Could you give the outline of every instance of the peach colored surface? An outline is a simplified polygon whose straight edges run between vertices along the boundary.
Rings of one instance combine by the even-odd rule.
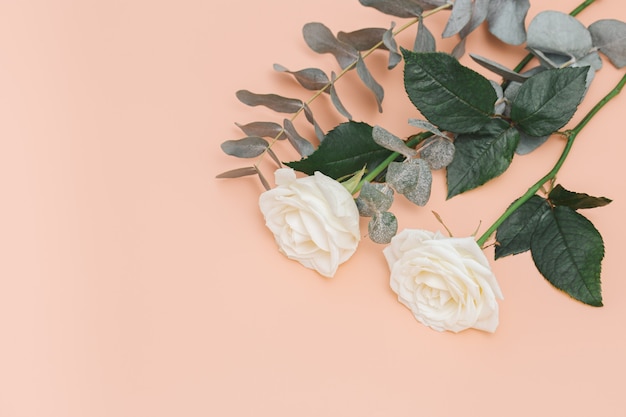
[[[624,377],[626,373],[626,282],[624,274],[626,191],[623,178],[626,149],[623,124],[626,93],[609,105],[581,135],[559,178],[567,188],[615,199],[611,205],[586,212],[604,236],[607,249],[603,269],[604,308],[596,309],[577,303],[550,287],[536,271],[527,254],[491,262],[505,294],[497,333],[437,333],[417,323],[391,292],[381,247],[364,240],[357,254],[330,281],[279,255],[256,207],[260,186],[255,179],[215,180],[216,173],[246,164],[221,153],[219,143],[242,136],[233,123],[280,117],[269,111],[243,106],[233,95],[238,89],[306,96],[290,79],[271,70],[275,62],[296,70],[310,65],[337,70],[334,59],[309,52],[299,34],[303,23],[324,21],[334,32],[403,21],[360,6],[356,0],[271,1],[151,0],[3,0],[0,4],[0,417],[329,416],[510,416],[626,416]],[[434,194],[428,208],[414,208],[399,200],[394,208],[402,227],[439,228],[430,210],[436,210],[458,236],[487,225],[553,163],[562,145],[555,139],[537,153],[516,160],[507,173],[481,190],[444,202],[443,176],[436,176]],[[387,89],[383,115],[378,115],[369,91],[343,98],[356,119],[382,124],[399,135],[409,132],[405,119],[415,116],[402,92],[399,68],[392,72],[381,69],[386,57],[376,55],[372,72]],[[469,41],[468,50],[515,65],[524,51],[500,56],[500,45],[480,29]],[[601,0],[579,16],[587,24],[606,16],[626,20],[626,6],[619,0]],[[605,64],[582,107],[587,109],[620,78],[620,72]],[[325,130],[340,121],[324,100],[314,107]],[[533,5],[529,18],[546,6],[569,12],[578,1],[562,0]],[[432,18],[430,28],[440,34],[444,15]],[[344,85],[357,88],[357,81],[349,76]]]

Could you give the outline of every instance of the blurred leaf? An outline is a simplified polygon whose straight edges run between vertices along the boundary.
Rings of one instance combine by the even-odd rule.
[[[382,87],[373,77],[367,68],[360,54],[359,54],[356,66],[357,73],[359,77],[363,82],[369,90],[370,89],[374,94],[378,107],[378,111],[382,113],[382,103],[384,96],[384,91]]]
[[[575,112],[585,92],[588,67],[578,68],[547,69],[531,77],[521,85],[511,107],[511,119],[527,134],[538,137],[549,135],[561,128],[569,121]]]
[[[293,75],[300,85],[306,89],[314,91],[324,90],[327,94],[326,88],[330,81],[327,76],[322,70],[315,68],[308,68],[297,71],[291,71],[279,64],[274,64],[274,70],[286,73]]]
[[[332,83],[329,90],[330,90],[331,101],[338,112],[349,120],[353,120],[351,114],[347,111],[339,98],[334,85],[336,78],[334,71],[331,76]]]
[[[442,34],[443,39],[444,38],[450,37],[460,32],[470,21],[472,13],[472,0],[455,0],[452,11]]]
[[[286,165],[298,171],[311,175],[317,170],[335,179],[350,175],[360,170],[366,165],[368,173],[393,153],[377,144],[372,139],[372,126],[361,122],[346,122],[339,125],[329,132],[316,151],[307,158],[292,162],[286,163]]]
[[[306,139],[300,135],[295,128],[292,122],[288,119],[284,119],[284,129],[286,134],[289,141],[299,154],[304,157],[311,155],[315,150],[314,146]]]
[[[500,175],[509,167],[519,140],[519,134],[517,130],[501,119],[493,119],[478,132],[470,134],[459,134],[454,141],[455,153],[453,161],[447,168],[448,198],[475,188]]]
[[[304,109],[305,117],[309,123],[313,126],[317,137],[320,142],[324,140],[325,133],[324,135],[324,133],[314,118],[313,114],[309,106],[305,104]]]
[[[396,234],[398,229],[398,223],[396,217],[390,212],[380,212],[375,214],[368,224],[368,233],[369,237],[374,243],[383,244],[388,244]]]
[[[435,52],[436,48],[436,42],[434,37],[424,24],[422,17],[419,20],[417,33],[413,48],[413,51],[418,52]]]
[[[330,53],[335,57],[342,69],[344,69],[351,65],[356,61],[358,54],[357,50],[347,43],[339,41],[326,26],[321,23],[314,22],[305,24],[303,28],[303,33],[304,39],[308,46],[314,51],[318,53]]]
[[[432,123],[442,129],[457,133],[464,133],[475,132],[491,120],[491,116],[497,96],[489,81],[478,73],[462,65],[450,55],[443,53],[416,53],[402,49],[405,59],[405,68],[404,81],[407,94],[412,102],[422,114]]]
[[[267,107],[277,112],[286,113],[296,113],[302,108],[303,103],[300,99],[288,98],[274,94],[259,94],[253,93],[247,90],[240,90],[236,92],[237,98],[243,103],[249,106],[259,106],[259,105]]]
[[[420,1],[414,0],[358,0],[363,6],[372,7],[385,14],[391,15],[403,18],[408,18],[420,16],[422,12],[422,9]]]
[[[604,19],[595,22],[588,27],[591,34],[593,45],[609,58],[610,61],[618,68],[626,67],[626,23],[613,19]]]
[[[352,46],[359,51],[367,51],[382,42],[384,33],[387,31],[383,28],[365,28],[350,32],[338,32],[337,39]],[[382,43],[379,48],[383,49],[386,48]]]
[[[475,54],[469,54],[470,57],[476,62],[482,66],[510,81],[524,82],[528,77],[515,72],[512,70],[496,62]]]
[[[584,25],[575,18],[565,13],[557,11],[544,11],[536,15],[530,23],[528,28],[527,45],[531,49],[540,51],[546,53],[553,53],[577,58],[581,58],[589,53],[593,47],[591,35]]]
[[[495,260],[505,256],[518,254],[530,250],[531,238],[542,216],[550,210],[550,206],[547,200],[535,194],[514,211],[498,228],[496,233]]]
[[[544,214],[531,238],[531,252],[533,260],[539,271],[552,285],[568,294],[575,299],[592,306],[602,306],[601,285],[600,279],[601,263],[604,256],[604,244],[601,236],[590,221],[569,207],[558,206]]]
[[[216,178],[237,178],[245,176],[254,175],[258,172],[257,171],[255,167],[242,167],[244,168],[239,168],[227,171],[217,175]]]
[[[260,137],[247,137],[236,140],[229,140],[222,143],[221,147],[224,152],[229,155],[241,158],[253,158],[262,154],[267,148],[269,144],[266,140]]]
[[[379,145],[387,149],[401,154],[408,158],[416,155],[418,153],[412,148],[408,147],[404,141],[398,137],[389,132],[383,128],[379,126],[374,126],[372,133],[373,140]]]
[[[392,22],[391,27],[385,32],[383,36],[383,40],[385,47],[389,50],[388,69],[392,69],[396,67],[398,63],[402,61],[402,56],[398,52],[398,47],[394,35],[393,30],[396,24]]]
[[[553,205],[558,206],[566,206],[575,210],[592,208],[604,206],[613,201],[605,197],[594,197],[584,193],[578,193],[567,190],[560,185],[556,185],[549,194],[548,198]]]
[[[252,122],[244,125],[236,124],[246,135],[250,136],[254,136],[265,137],[273,139],[275,138],[281,140],[286,139],[282,126],[280,124],[272,122]]]
[[[500,40],[511,45],[519,45],[526,41],[525,19],[530,6],[529,0],[490,0],[487,19],[489,24],[489,31]]]

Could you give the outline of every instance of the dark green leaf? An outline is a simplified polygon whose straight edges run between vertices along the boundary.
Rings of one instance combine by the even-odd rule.
[[[365,166],[370,170],[377,166],[393,152],[376,145],[372,137],[372,126],[361,122],[347,122],[339,125],[328,133],[316,151],[308,157],[299,161],[290,162],[286,165],[298,171],[311,175],[317,170],[335,179],[352,174],[360,170]]]
[[[575,299],[592,306],[602,306],[600,274],[601,270],[601,262],[604,256],[604,244],[601,236],[590,221],[569,207],[558,206],[544,215],[531,238],[531,254],[536,266],[541,273],[552,285],[568,294]]]
[[[520,129],[532,136],[540,137],[551,134],[561,128],[571,119],[584,95],[586,88],[586,80],[588,67],[580,68],[567,68],[547,70],[534,75],[522,84],[512,104],[511,113],[511,119],[519,125]]]
[[[552,204],[558,206],[566,206],[575,210],[580,209],[592,208],[604,206],[613,201],[605,197],[594,197],[584,193],[579,193],[568,191],[560,185],[556,185],[549,194],[548,197]]]
[[[514,211],[498,228],[496,233],[495,260],[505,256],[518,254],[530,250],[531,237],[543,215],[550,210],[550,206],[546,200],[538,195],[534,195]]]
[[[419,53],[403,50],[405,65],[404,82],[407,93],[411,101],[428,120],[443,130],[447,130],[456,133],[469,133],[477,131],[488,122],[493,111],[497,96],[489,81],[481,75],[474,71],[461,65],[455,58],[448,54],[435,52],[429,53]]]
[[[454,159],[447,169],[448,198],[475,188],[500,175],[509,167],[519,140],[519,132],[501,119],[493,119],[482,129],[478,133],[458,135],[454,142],[455,148]]]

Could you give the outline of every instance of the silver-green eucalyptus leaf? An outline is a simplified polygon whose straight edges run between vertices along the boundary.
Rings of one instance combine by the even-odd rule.
[[[387,149],[401,154],[408,158],[415,156],[418,153],[412,148],[408,147],[404,141],[400,138],[394,135],[380,126],[374,126],[372,131],[372,135],[374,142],[383,147]]]
[[[468,38],[461,38],[457,44],[454,47],[450,54],[454,57],[454,58],[459,59],[465,54],[466,48],[466,39]]]
[[[398,223],[396,217],[390,212],[381,212],[375,214],[368,224],[368,234],[370,239],[374,242],[380,244],[388,244],[396,234],[398,229]]]
[[[500,40],[511,45],[521,45],[526,39],[525,19],[530,7],[530,0],[490,0],[487,19],[489,24],[489,31]]]
[[[224,152],[229,155],[241,158],[253,158],[258,156],[265,152],[269,144],[266,140],[260,137],[256,137],[252,136],[236,140],[229,140],[222,143],[221,147]]]
[[[275,94],[261,94],[253,93],[247,90],[240,90],[236,92],[237,98],[243,103],[249,106],[265,106],[277,112],[293,114],[299,111],[303,107],[303,102],[298,99],[285,97]]]
[[[403,194],[408,200],[419,206],[425,206],[430,198],[432,183],[432,174],[428,162],[422,159],[413,159],[408,164],[417,167],[418,174],[415,186],[407,190]]]
[[[372,7],[385,14],[391,15],[403,18],[408,18],[420,16],[423,8],[431,8],[433,7],[427,4],[426,7],[422,7],[425,3],[417,0],[358,0],[362,5],[368,7]]]
[[[490,0],[474,0],[473,8],[471,13],[471,17],[469,21],[463,29],[459,33],[462,39],[466,37],[481,25],[486,19],[488,15],[489,6]]]
[[[387,211],[392,206],[393,200],[393,189],[385,184],[365,182],[362,187],[358,196],[355,201],[360,215],[364,217],[372,217],[377,213]]]
[[[326,53],[330,53],[335,57],[342,69],[347,68],[355,62],[358,56],[358,51],[352,46],[337,39],[332,33],[324,24],[317,22],[304,24],[303,31],[303,37],[308,46],[314,51],[321,54]]]
[[[322,142],[324,139],[325,135],[323,131],[316,121],[310,108],[307,104],[306,105],[305,103],[304,108],[305,117],[310,124],[314,127],[314,130],[319,141]]]
[[[336,90],[335,85],[336,76],[334,72],[331,72],[331,78],[332,82],[329,89],[331,101],[334,106],[339,113],[349,120],[352,120],[352,115],[350,114],[342,103],[338,95]]]
[[[382,103],[384,96],[384,91],[382,86],[373,78],[360,54],[359,54],[356,66],[357,73],[359,77],[368,89],[370,89],[374,95],[378,106],[378,111],[382,113]]]
[[[626,23],[615,19],[604,19],[595,22],[588,27],[591,34],[594,47],[600,50],[600,52],[607,56],[616,68],[623,68],[626,64]]]
[[[494,105],[494,114],[500,115],[503,114],[506,108],[506,101],[504,98],[504,92],[502,86],[491,79],[490,82],[496,93],[497,99]]]
[[[270,184],[269,183],[263,174],[259,169],[255,167],[257,175],[264,188],[267,190],[270,190],[271,188]]]
[[[532,49],[547,53],[569,56],[576,58],[581,58],[591,52],[593,45],[591,34],[583,24],[574,17],[568,14],[561,12],[552,10],[541,12],[535,16],[529,24],[527,38],[527,46]]]
[[[426,120],[423,120],[414,118],[410,118],[409,120],[408,118],[408,124],[412,126],[417,127],[421,129],[432,133],[439,136],[445,136],[445,134],[433,124]]]
[[[323,90],[327,93],[326,88],[330,81],[328,77],[321,69],[313,68],[307,68],[296,71],[291,71],[279,64],[274,64],[274,71],[291,74],[301,86],[308,90],[316,91]]]
[[[426,161],[429,165],[430,169],[437,170],[447,167],[452,161],[454,157],[455,149],[454,143],[447,138],[435,136],[427,139],[423,142],[420,153],[422,159]]]
[[[393,30],[396,24],[392,22],[391,27],[384,33],[383,38],[383,42],[385,46],[389,51],[388,65],[388,69],[392,69],[396,67],[398,63],[402,62],[402,57],[398,50],[398,46],[394,37]]]
[[[460,32],[470,21],[472,14],[472,0],[455,0],[452,11],[442,34],[443,39],[444,38],[450,37]]]
[[[251,136],[267,137],[268,138],[281,140],[286,139],[286,135],[284,133],[283,128],[280,124],[273,122],[251,122],[243,125],[236,123],[237,127],[239,127],[246,135]]]
[[[254,167],[244,167],[242,168],[238,168],[234,169],[218,174],[215,178],[238,178],[246,176],[255,175],[257,174],[257,169]]]
[[[315,150],[314,146],[306,139],[299,134],[293,124],[289,119],[284,119],[284,126],[285,132],[289,141],[296,150],[302,157],[306,157],[311,155]]]
[[[413,47],[413,51],[418,52],[435,52],[436,48],[436,43],[435,39],[433,35],[428,28],[424,25],[423,21],[420,17],[418,24],[418,28],[417,33]]]
[[[518,73],[496,62],[475,54],[470,53],[469,56],[476,62],[482,66],[507,80],[512,81],[523,82],[529,77]]]
[[[349,32],[345,32],[341,31],[337,33],[337,39],[352,46],[359,51],[367,51],[378,45],[378,48],[385,49],[385,45],[381,43],[386,29],[382,28],[365,28]]]

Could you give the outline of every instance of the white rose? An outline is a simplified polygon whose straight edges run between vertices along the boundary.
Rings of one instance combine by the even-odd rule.
[[[356,250],[360,239],[359,214],[352,195],[337,181],[319,172],[313,175],[297,179],[294,171],[289,168],[277,169],[275,175],[277,187],[265,192],[260,196],[259,205],[267,226],[273,233],[280,251],[290,258],[298,261],[306,267],[316,270],[323,276],[332,277],[340,264],[348,260]]]
[[[503,298],[500,288],[484,254],[476,242],[472,237],[460,238],[452,238],[428,231],[407,229],[395,236],[384,251],[391,273],[390,283],[393,291],[397,293],[399,301],[410,309],[418,321],[438,331],[448,330],[457,332],[470,328],[494,332],[498,324],[498,306],[496,298]]]

